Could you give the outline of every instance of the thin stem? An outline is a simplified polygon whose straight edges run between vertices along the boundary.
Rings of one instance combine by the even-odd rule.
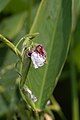
[[[38,34],[39,36],[39,33],[36,33],[32,34],[28,34],[21,38],[17,44],[16,45],[16,49],[18,47],[20,43],[25,41],[29,41],[36,37]]]
[[[76,72],[74,63],[71,61],[70,64],[71,78],[72,92],[72,120],[79,120],[79,106],[78,93],[77,85]]]
[[[26,37],[22,37],[16,45],[16,49],[23,40],[23,43]]]
[[[1,41],[7,45],[17,56],[19,56],[20,59],[22,59],[22,57],[20,51],[16,48],[14,44],[13,44],[3,36],[0,34],[0,41]]]

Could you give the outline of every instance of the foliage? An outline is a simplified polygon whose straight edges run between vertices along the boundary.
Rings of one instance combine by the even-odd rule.
[[[71,96],[67,96],[71,98],[72,114],[72,120],[79,120],[79,107],[78,92],[80,85],[78,88],[79,83],[78,76],[80,73],[80,56],[79,52],[80,48],[80,39],[79,35],[80,23],[80,4],[79,0],[43,0],[39,1],[35,0],[0,0],[0,17],[1,21],[0,22],[0,120],[8,120],[6,119],[13,120],[26,120],[26,118],[29,120],[41,120],[45,119],[47,120],[56,118],[55,111],[62,120],[66,120],[67,119],[64,114],[59,104],[56,100],[53,95],[54,89],[56,87],[58,80],[61,84],[67,79],[71,80]],[[27,56],[28,51],[34,48],[38,44],[42,44],[46,51],[47,55],[47,60],[44,66],[36,69],[34,68],[30,57]],[[67,57],[67,61],[63,71],[62,70]],[[67,56],[69,49],[69,45],[70,47],[70,51],[68,57]],[[36,97],[36,103],[34,100]],[[46,103],[50,102],[49,105]],[[68,67],[66,70],[66,65]],[[70,43],[71,41],[71,47]]]

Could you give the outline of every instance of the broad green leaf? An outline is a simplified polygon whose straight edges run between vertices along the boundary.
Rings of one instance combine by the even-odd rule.
[[[0,0],[0,12],[3,10],[10,1],[11,0]]]
[[[34,41],[41,44],[45,47],[47,54],[47,60],[48,62],[43,67],[36,69],[34,68],[32,64],[31,65],[28,75],[28,79],[26,83],[27,84],[29,88],[32,92],[37,98],[37,102],[35,103],[37,108],[42,109],[43,109],[46,103],[53,91],[56,85],[60,75],[65,61],[69,46],[70,41],[69,40],[71,29],[71,0],[42,0],[37,13],[35,20],[31,29],[30,33],[34,33],[38,32],[40,33],[39,37],[35,38]]]
[[[22,28],[24,24],[25,18],[26,20],[27,13],[26,12],[22,12],[24,13],[17,14],[3,20],[0,26],[0,33],[3,34],[3,35],[8,37],[9,38],[13,38],[14,37],[19,33]]]

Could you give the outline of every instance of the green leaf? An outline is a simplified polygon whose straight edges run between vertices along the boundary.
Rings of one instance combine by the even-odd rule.
[[[16,36],[20,31],[22,28],[24,24],[25,18],[26,20],[27,13],[26,12],[22,12],[24,13],[17,14],[5,19],[6,20],[3,20],[0,26],[0,33],[4,35],[5,36],[6,36],[11,39],[12,38]]]
[[[37,98],[36,107],[40,109],[43,109],[46,103],[53,91],[56,85],[60,75],[65,61],[69,46],[70,40],[69,40],[71,29],[71,0],[42,0],[42,1],[39,7],[35,20],[31,29],[30,34],[37,32],[41,33],[40,34],[39,37],[35,38],[34,41],[43,45],[44,45],[45,48],[47,52],[47,61],[49,62],[42,67],[37,69],[34,68],[32,64],[31,65],[28,75],[28,79],[26,83],[27,84],[29,88]]]
[[[11,0],[0,0],[0,12],[3,10],[10,1]]]
[[[0,34],[0,41],[2,41],[8,48],[9,46],[9,50],[10,48],[18,57],[18,54],[21,59],[21,54],[19,50],[18,50],[14,44],[13,44],[3,36]]]

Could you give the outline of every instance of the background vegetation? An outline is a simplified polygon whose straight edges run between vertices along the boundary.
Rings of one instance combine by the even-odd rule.
[[[79,101],[80,101],[80,0],[51,0],[52,3],[49,4],[46,3],[41,6],[42,7],[41,10],[39,11],[38,17],[36,18],[36,22],[33,24],[34,18],[35,18],[38,9],[41,1],[40,0],[0,0],[0,34],[1,34],[10,40],[13,43],[16,45],[20,38],[27,34],[30,32],[30,33],[40,32],[42,36],[36,38],[35,41],[44,44],[45,47],[46,47],[47,53],[49,54],[49,50],[50,50],[51,44],[51,41],[49,42],[49,38],[51,40],[51,39],[53,40],[52,37],[54,37],[54,41],[57,41],[57,42],[55,42],[55,47],[54,48],[52,47],[53,51],[55,49],[56,55],[54,54],[56,59],[55,62],[56,61],[54,65],[53,59],[55,58],[51,57],[50,60],[52,64],[48,66],[47,66],[50,69],[47,71],[46,78],[44,78],[47,82],[45,82],[45,86],[43,90],[43,93],[41,101],[39,101],[37,105],[39,108],[43,108],[44,104],[47,98],[45,97],[47,94],[51,94],[52,89],[49,91],[47,86],[49,86],[50,84],[51,88],[53,87],[54,90],[53,95],[56,98],[57,101],[54,100],[53,98],[53,108],[52,109],[53,114],[55,117],[56,120],[79,120],[80,114],[79,114],[80,104],[79,104]],[[13,52],[9,50],[9,48],[3,42],[0,42],[0,120],[6,120],[7,118],[8,120],[16,120],[19,119],[19,120],[26,120],[26,116],[27,116],[27,120],[30,115],[25,112],[25,105],[22,99],[17,88],[17,82],[18,82],[16,79],[18,77],[18,73],[16,71],[15,67],[11,67],[18,61],[16,61],[18,59],[17,56]],[[30,81],[31,84],[33,86],[31,87],[32,90],[36,95],[40,95],[38,94],[37,89],[43,85],[43,83],[39,82],[39,86],[36,86],[37,83],[37,81],[40,81],[40,79],[43,79],[43,77],[44,75],[42,74],[45,68],[43,70],[39,71],[40,72],[40,74],[38,74],[36,73],[36,76],[33,75],[35,74],[35,70],[32,69],[31,67],[30,70],[31,72],[29,73],[28,78],[33,78],[33,81]],[[49,82],[49,77],[50,79],[53,78],[54,79],[55,77],[54,76],[56,75],[58,70],[57,70],[58,67],[60,70],[61,66],[64,61],[66,52],[68,46],[68,42],[67,39],[69,39],[69,35],[71,40],[70,50],[67,58],[67,60],[63,69],[62,73],[59,79],[57,86],[54,84],[54,86],[51,86],[52,83]],[[45,18],[49,12],[51,13],[50,15],[52,16],[48,16],[48,21],[45,21]],[[61,13],[59,13],[60,15],[58,18],[56,16],[59,10]],[[40,78],[38,77],[37,81],[35,81],[35,78],[37,77],[37,75],[40,75]],[[54,8],[53,8],[52,4],[54,2]],[[63,31],[61,31],[61,28],[63,26]],[[61,6],[61,1],[62,1],[63,6]],[[60,52],[61,52],[62,56],[60,56]],[[29,83],[27,83],[29,87],[30,86]],[[59,62],[62,63],[58,65]],[[54,72],[56,67],[56,72]],[[50,54],[53,55],[53,52]],[[47,88],[48,91],[46,91],[46,88]],[[43,1],[47,1],[47,0],[43,0]],[[52,32],[52,28],[54,32]],[[65,42],[63,42],[65,38]],[[48,42],[44,40],[48,40]],[[47,58],[49,62],[49,58]],[[64,36],[64,39],[63,38],[62,36]],[[64,52],[60,51],[63,50]],[[57,87],[54,89],[55,86]],[[71,5],[71,2],[72,2],[72,5]],[[49,6],[49,8],[46,7]],[[51,11],[54,11],[51,13]],[[63,49],[61,49],[61,46]],[[36,87],[36,90],[34,89]],[[32,26],[32,24],[34,25]],[[33,27],[31,28],[31,26]],[[57,28],[56,26],[58,26]],[[70,30],[72,31],[70,32]],[[53,33],[55,34],[53,35]],[[57,43],[59,43],[58,45]],[[61,57],[63,58],[61,59]],[[50,67],[53,66],[53,67]],[[52,81],[55,82],[55,81]],[[17,118],[16,118],[17,115]],[[55,73],[55,75],[54,74]],[[36,82],[36,84],[35,83]]]

